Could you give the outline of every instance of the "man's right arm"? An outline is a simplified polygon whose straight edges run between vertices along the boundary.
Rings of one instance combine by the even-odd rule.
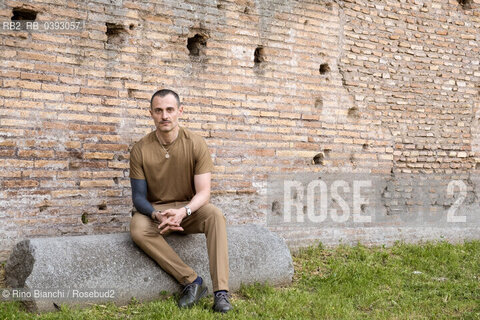
[[[135,207],[137,211],[151,218],[152,218],[152,214],[155,210],[151,204],[147,199],[147,184],[146,180],[140,179],[136,179],[132,178],[130,179],[132,191],[132,200]]]

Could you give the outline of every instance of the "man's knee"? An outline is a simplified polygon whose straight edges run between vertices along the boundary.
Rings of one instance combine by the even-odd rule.
[[[143,239],[144,239],[147,234],[147,233],[149,226],[149,218],[139,213],[135,213],[130,222],[130,233],[132,240],[136,243],[137,243]]]
[[[206,204],[207,208],[206,209],[208,210],[209,218],[210,218],[216,221],[225,222],[226,219],[222,211],[217,207],[211,204]]]

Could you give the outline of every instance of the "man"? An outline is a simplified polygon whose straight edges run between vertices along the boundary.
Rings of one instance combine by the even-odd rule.
[[[130,232],[133,240],[142,250],[156,261],[160,267],[172,276],[184,287],[178,302],[179,307],[191,307],[208,293],[202,278],[186,265],[163,238],[170,232],[191,233],[202,233],[206,235],[210,272],[213,284],[214,296],[213,309],[218,312],[227,312],[232,309],[228,296],[228,255],[226,225],[226,219],[220,210],[209,202],[210,195],[211,175],[213,165],[208,148],[203,138],[180,126],[178,120],[183,112],[179,97],[174,91],[165,89],[155,92],[151,99],[150,112],[156,126],[156,130],[148,134],[132,147],[130,161],[130,173],[133,202],[136,210],[130,224]]]

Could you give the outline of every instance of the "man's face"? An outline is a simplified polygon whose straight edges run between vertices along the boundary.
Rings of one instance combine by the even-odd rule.
[[[170,132],[178,126],[178,118],[182,115],[183,107],[178,108],[177,102],[174,96],[168,93],[165,97],[156,96],[152,102],[152,107],[150,111],[151,115],[158,130],[162,132]]]

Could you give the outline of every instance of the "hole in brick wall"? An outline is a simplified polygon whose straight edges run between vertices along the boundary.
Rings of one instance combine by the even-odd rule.
[[[204,54],[204,49],[206,46],[207,41],[207,37],[205,35],[201,34],[195,34],[195,36],[188,38],[187,45],[187,47],[189,51],[189,55],[192,56],[199,56]]]
[[[260,46],[256,48],[254,52],[254,62],[256,66],[258,66],[266,60],[265,57],[265,51],[263,47]]]
[[[476,169],[480,169],[480,163],[476,163],[475,168]]]
[[[350,163],[351,163],[353,169],[354,167],[354,170],[357,166],[357,164],[356,159],[355,159],[353,154],[351,154],[349,158]]]
[[[304,25],[306,25],[310,22],[309,21],[308,19],[304,21]]]
[[[130,98],[134,98],[135,92],[138,90],[132,89],[127,89],[129,99]]]
[[[107,31],[106,29],[107,41],[107,43],[115,44],[119,44],[123,42],[125,37],[126,31],[122,25],[120,24],[106,22]]]
[[[83,224],[87,224],[88,222],[88,214],[85,212],[83,212],[81,218],[81,220]]]
[[[272,209],[271,209],[273,214],[278,215],[280,215],[281,211],[281,209],[279,201],[273,201],[272,204]]]
[[[463,9],[471,9],[472,7],[472,0],[457,0],[460,5],[461,5]]]
[[[356,107],[352,107],[348,109],[347,117],[357,119],[360,117],[359,109]]]
[[[367,143],[365,143],[362,145],[362,149],[364,150],[367,150],[369,146]]]
[[[136,27],[135,26],[134,24],[130,24],[129,27],[130,30],[132,30]]]
[[[223,5],[221,4],[217,4],[217,9],[223,9]]]
[[[77,159],[81,159],[83,158],[83,154],[82,152],[77,150],[72,150],[74,151],[69,151],[69,156],[72,158]]]
[[[315,155],[313,159],[313,163],[316,165],[323,165],[324,163],[324,157],[323,153],[319,153]]]
[[[113,180],[116,185],[117,183],[118,185],[119,181],[118,177],[114,177]]]
[[[245,13],[243,14],[249,14],[251,11],[249,7],[247,6],[245,7],[243,12]]]
[[[328,64],[326,63],[320,65],[319,70],[320,74],[322,74],[323,75],[328,73],[329,71],[330,73],[330,68]]]
[[[292,194],[292,199],[297,200],[298,198],[298,196],[297,189],[295,188],[292,193],[291,196]]]
[[[326,158],[327,157],[328,157],[331,151],[331,149],[324,149],[323,152]]]
[[[106,210],[107,208],[107,204],[105,203],[100,203],[102,204],[98,205],[98,210]]]
[[[362,213],[365,213],[366,208],[367,208],[366,204],[361,204],[360,208]]]
[[[37,12],[33,10],[24,8],[14,8],[12,11],[13,15],[11,19],[12,21],[21,20],[36,20]]]
[[[317,108],[321,109],[323,106],[323,100],[320,98],[316,98],[315,103],[315,108]]]
[[[46,210],[49,206],[50,205],[43,205],[39,207],[40,212],[42,212]]]

